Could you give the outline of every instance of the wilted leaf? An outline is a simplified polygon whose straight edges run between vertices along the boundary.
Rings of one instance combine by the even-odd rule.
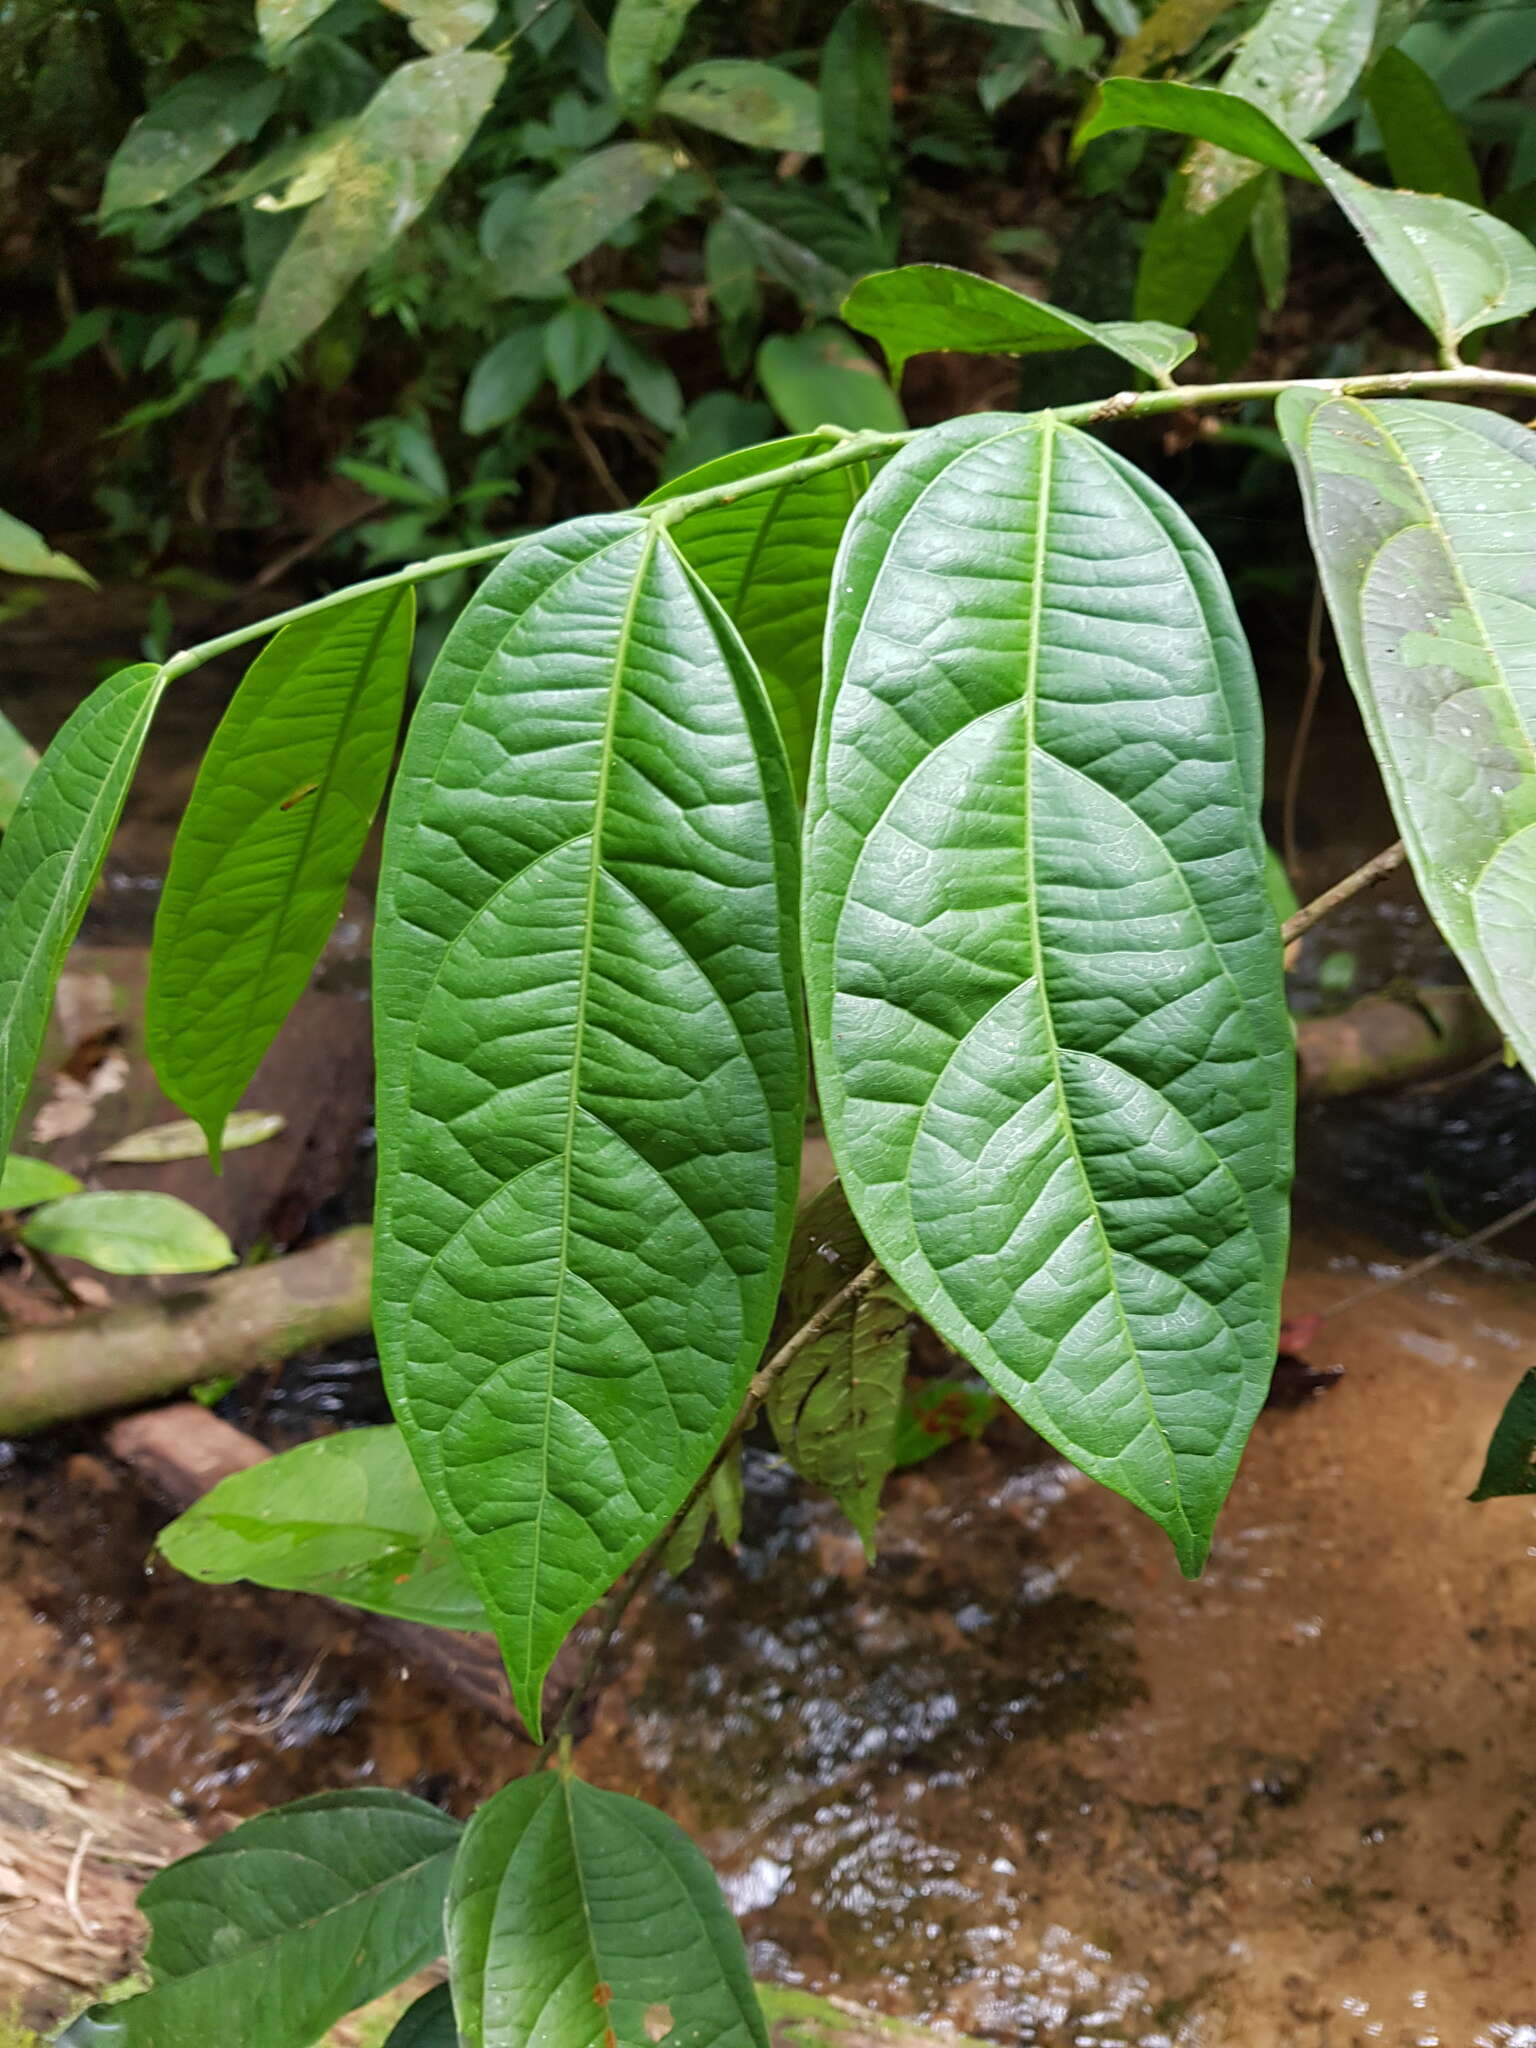
[[[195,1121],[184,1119],[149,1127],[120,1139],[98,1156],[98,1164],[161,1164],[186,1159],[206,1157],[209,1149],[205,1132]],[[221,1153],[255,1146],[280,1133],[286,1126],[286,1118],[277,1112],[241,1111],[229,1115],[222,1128]]]
[[[758,352],[757,369],[764,391],[790,432],[808,434],[827,424],[853,430],[899,432],[907,425],[901,403],[878,367],[841,326],[826,323],[794,335],[774,335],[765,340]]]
[[[79,1191],[82,1185],[76,1177],[48,1162],[17,1155],[6,1155],[0,1170],[0,1210],[11,1211],[29,1208]]]
[[[277,105],[281,84],[260,63],[235,57],[209,64],[169,88],[135,121],[108,165],[101,201],[103,215],[156,204],[174,195],[213,167],[237,144],[253,139]]]
[[[712,1475],[706,1487],[669,1539],[662,1557],[665,1570],[674,1577],[681,1575],[693,1562],[712,1520],[725,1547],[734,1548],[741,1538],[744,1494],[741,1448],[738,1444]]]
[[[677,47],[688,19],[699,0],[618,0],[609,23],[606,45],[606,73],[616,101],[625,112],[633,114],[645,111],[654,98],[661,66]]]
[[[638,214],[680,167],[674,151],[655,143],[625,142],[588,154],[539,190],[488,249],[500,291],[522,297],[549,296],[564,291],[563,273],[609,238],[615,229]]]
[[[353,281],[421,215],[473,136],[500,86],[505,62],[492,54],[459,50],[406,63],[391,74],[350,129],[333,167],[331,188],[312,206],[269,278],[252,328],[252,368],[264,370],[302,343],[332,311]]]
[[[159,1548],[173,1567],[204,1583],[250,1582],[272,1588],[318,1595],[414,1623],[470,1631],[489,1629],[484,1608],[456,1558],[412,1464],[398,1427],[355,1428],[313,1440],[224,1479],[160,1533]]]
[[[33,1211],[20,1232],[24,1243],[50,1256],[69,1257],[118,1275],[174,1274],[214,1271],[235,1263],[235,1254],[225,1234],[209,1218],[179,1199],[159,1193],[86,1191],[65,1196]]]
[[[14,575],[76,581],[95,588],[95,581],[81,566],[68,556],[50,549],[42,535],[30,526],[0,510],[0,571]]]
[[[670,80],[658,98],[658,111],[750,146],[813,154],[822,147],[820,105],[816,89],[775,65],[736,59],[717,59],[694,65]]]
[[[768,2048],[768,2036],[748,1970],[742,1939],[706,1860],[670,1819],[639,1800],[597,1789],[563,1773],[547,1772],[517,1779],[484,1805],[469,1824],[453,1871],[446,1913],[450,1968],[464,2048],[522,2048],[537,2040],[562,2048],[598,2048],[608,2036],[630,2048],[646,2042],[645,2019],[658,2003],[669,2006],[679,2040],[719,2048]]]
[[[843,303],[847,322],[880,340],[896,377],[911,355],[936,350],[1023,355],[1096,345],[1106,348],[1155,378],[1163,379],[1193,352],[1196,337],[1184,330],[1151,322],[1089,322],[988,279],[942,265],[911,265],[865,277]]]

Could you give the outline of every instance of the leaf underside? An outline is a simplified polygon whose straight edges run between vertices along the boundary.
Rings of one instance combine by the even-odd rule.
[[[566,2048],[649,2048],[663,2007],[676,2042],[719,2048],[767,2048],[767,2036],[738,1930],[704,1857],[668,1817],[637,1800],[589,1786],[560,1772],[514,1780],[470,1822],[454,1871],[447,1907],[448,1947],[459,2029],[466,2048],[521,2048],[536,2041]]]
[[[376,967],[380,1150],[376,1318],[392,1401],[427,1487],[497,1627],[521,1712],[536,1726],[543,1674],[569,1627],[666,1523],[724,1435],[771,1324],[798,1174],[804,1079],[793,957],[794,804],[761,686],[729,626],[666,537],[632,515],[580,521],[521,547],[489,579],[448,640],[412,729],[389,821]]]
[[[1466,407],[1410,401],[1366,402],[1291,392],[1280,403],[1278,419],[1301,478],[1309,527],[1340,648],[1425,902],[1528,1071],[1536,1072],[1536,639],[1536,437],[1520,426]]]
[[[827,683],[809,796],[805,917],[808,992],[823,1113],[850,1200],[872,1247],[913,1303],[1052,1442],[1167,1528],[1185,1571],[1196,1571],[1270,1375],[1286,1241],[1293,1069],[1277,928],[1263,894],[1257,693],[1231,603],[1205,545],[1165,496],[1106,449],[1053,421],[981,416],[935,431],[892,463],[855,513],[834,580]]]

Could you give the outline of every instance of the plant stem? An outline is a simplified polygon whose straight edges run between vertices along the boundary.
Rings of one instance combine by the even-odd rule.
[[[1386,373],[1339,379],[1263,380],[1135,391],[1057,410],[1055,416],[1062,424],[1089,425],[1187,410],[1274,399],[1294,388],[1326,396],[1411,395],[1458,389],[1536,397],[1536,375],[1460,366],[1444,369]],[[526,537],[522,535],[415,563],[263,619],[170,657],[163,670],[168,682],[223,654],[270,635],[295,620],[311,617],[368,593],[394,589],[499,559]],[[928,429],[848,433],[833,446],[769,470],[671,499],[637,515],[669,527],[701,510],[810,479],[817,475],[892,454]]]
[[[1396,870],[1406,859],[1404,843],[1398,840],[1298,910],[1282,926],[1282,939],[1286,946],[1309,931],[1335,908]]]
[[[534,1768],[541,1769],[563,1741],[568,1740],[573,1721],[604,1660],[628,1608],[659,1565],[671,1537],[703,1495],[713,1477],[745,1435],[775,1381],[807,1346],[816,1341],[845,1310],[856,1303],[885,1276],[880,1261],[872,1260],[799,1326],[757,1369],[737,1418],[673,1517],[642,1554],[630,1572],[609,1593],[600,1612],[597,1635],[555,1725],[541,1747]]]

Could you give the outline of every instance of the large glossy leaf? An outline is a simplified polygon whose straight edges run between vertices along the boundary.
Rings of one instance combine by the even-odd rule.
[[[797,483],[718,502],[688,517],[675,531],[679,547],[737,627],[759,669],[784,742],[796,794],[804,794],[822,676],[822,643],[831,579],[839,545],[850,514],[867,480],[864,465],[849,465]],[[772,443],[721,458],[659,489],[646,503],[654,504],[779,467],[828,445],[813,435]]]
[[[152,205],[171,197],[216,165],[236,144],[253,139],[277,105],[281,83],[259,63],[243,58],[232,58],[204,66],[168,89],[133,124],[108,165],[100,203],[103,214]]]
[[[667,84],[656,103],[660,112],[750,146],[808,153],[818,152],[822,145],[820,103],[816,88],[775,65],[726,57],[702,62],[680,73]]]
[[[8,1143],[30,1083],[63,961],[88,904],[164,684],[163,672],[151,663],[124,669],[99,686],[66,721],[29,779],[0,847],[0,1150]]]
[[[151,1191],[85,1191],[64,1196],[35,1210],[20,1231],[25,1244],[48,1255],[75,1258],[108,1272],[124,1275],[195,1273],[219,1270],[235,1263],[235,1254],[225,1233],[203,1214],[178,1198]]]
[[[1425,902],[1527,1069],[1536,1070],[1536,652],[1530,625],[1536,583],[1536,452],[1503,445],[1516,428],[1490,433],[1483,416],[1467,408],[1403,401],[1378,404],[1294,392],[1281,401],[1280,423],[1302,481],[1308,522],[1338,640]]]
[[[221,1584],[244,1580],[277,1589],[315,1594],[414,1623],[465,1630],[489,1628],[482,1604],[459,1563],[418,1478],[398,1427],[358,1428],[311,1441],[224,1479],[160,1533],[159,1548],[172,1566],[199,1581]]]
[[[758,352],[757,369],[764,391],[791,433],[812,433],[829,424],[853,431],[901,432],[907,423],[901,404],[878,366],[842,326],[828,322],[792,335],[776,334],[765,340]]]
[[[369,593],[281,629],[246,673],[214,735],[180,827],[156,919],[146,1011],[146,1049],[165,1092],[203,1126],[216,1167],[223,1127],[307,981],[335,923],[390,771],[409,669],[415,607],[412,590]]]
[[[480,1809],[468,1826],[453,1872],[447,1908],[448,1949],[458,2025],[465,2048],[615,2048],[638,2048],[663,2035],[713,2048],[767,2048],[767,2032],[748,1971],[742,1939],[705,1858],[671,1820],[641,1801],[590,1786],[561,1772],[517,1779]]]
[[[1079,144],[1123,126],[1144,125],[1202,137],[1241,149],[1254,160],[1325,186],[1356,228],[1383,273],[1449,352],[1479,328],[1522,315],[1536,307],[1536,247],[1505,222],[1453,199],[1430,194],[1380,189],[1358,178],[1308,144],[1297,141],[1257,107],[1213,89],[1112,78],[1101,89],[1098,107],[1077,134]]]
[[[834,583],[825,695],[808,800],[807,977],[821,1105],[850,1201],[875,1252],[918,1309],[1051,1441],[1166,1527],[1186,1571],[1196,1570],[1271,1372],[1285,1243],[1293,1062],[1276,923],[1264,897],[1254,680],[1229,598],[1201,540],[1155,486],[1087,437],[1044,420],[980,416],[936,431],[892,461],[855,513]]]
[[[380,1152],[376,1319],[393,1403],[427,1486],[497,1626],[521,1712],[536,1725],[544,1672],[569,1627],[674,1513],[730,1423],[770,1325],[793,1210],[804,1084],[793,948],[794,802],[761,685],[725,619],[666,535],[630,515],[581,521],[526,543],[491,575],[448,639],[413,725],[391,811],[376,952]]]
[[[857,1530],[871,1558],[882,1487],[896,1460],[897,1433],[909,1359],[909,1308],[892,1286],[882,1284],[869,1291],[799,1353],[771,1387],[765,1408],[781,1450],[801,1477],[830,1491]],[[783,1289],[787,1328],[798,1328],[867,1265],[871,1253],[836,1181],[805,1208],[798,1221]]]
[[[849,324],[878,339],[897,378],[909,357],[930,350],[1021,355],[1099,345],[1161,380],[1193,352],[1196,337],[1179,329],[1152,322],[1089,322],[982,277],[944,265],[910,265],[863,278],[844,302],[843,313]]]
[[[253,325],[252,363],[264,370],[302,343],[323,322],[355,279],[421,215],[473,136],[497,93],[506,65],[501,57],[484,52],[452,50],[398,66],[347,131],[328,167],[327,189],[311,208],[269,277]]]
[[[607,77],[615,99],[623,110],[630,113],[644,112],[654,98],[661,66],[674,52],[698,0],[618,0],[609,23],[605,54]]]
[[[381,1789],[326,1791],[251,1819],[155,1876],[138,1896],[152,1933],[145,1957],[152,1989],[119,2003],[94,2007],[62,2037],[70,2048],[201,2048],[225,2038],[269,2048],[310,2048],[335,2022],[425,1966],[441,1952],[443,1902],[461,1830],[457,1821],[419,1800]]]
[[[562,273],[609,238],[615,229],[638,214],[680,167],[678,153],[659,144],[626,141],[584,156],[539,191],[495,244],[493,259],[496,281],[503,291],[521,296],[545,296],[563,292]]]

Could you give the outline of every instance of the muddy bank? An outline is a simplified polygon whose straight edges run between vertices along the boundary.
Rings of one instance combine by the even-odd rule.
[[[595,1780],[652,1796],[700,1834],[743,1917],[759,1973],[1020,2043],[1193,2048],[1528,2048],[1535,2040],[1536,1506],[1518,1501],[1466,1506],[1494,1417],[1536,1345],[1536,1284],[1445,1273],[1325,1322],[1307,1355],[1344,1373],[1327,1393],[1261,1421],[1203,1581],[1184,1585],[1154,1530],[1014,1428],[897,1478],[872,1571],[845,1526],[760,1457],[741,1558],[714,1553],[650,1604],[598,1705],[578,1763]],[[387,1781],[464,1810],[527,1760],[515,1739],[450,1706],[299,1600],[196,1588],[146,1567],[155,1518],[84,1441],[62,1467],[28,1451],[0,1477],[0,1738],[111,1770],[208,1824],[323,1785]],[[1313,1312],[1361,1284],[1364,1252],[1306,1239],[1291,1288],[1292,1312]]]

